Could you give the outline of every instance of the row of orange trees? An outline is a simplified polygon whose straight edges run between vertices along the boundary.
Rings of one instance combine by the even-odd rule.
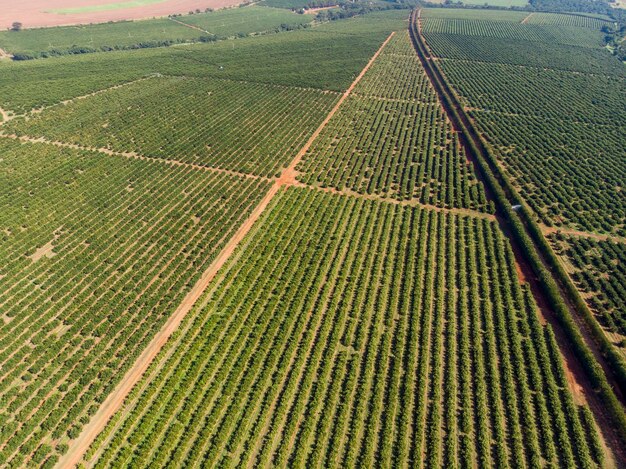
[[[531,294],[517,281],[513,253],[494,222],[294,188],[282,194],[242,253],[242,258],[215,280],[205,298],[127,400],[125,405],[86,456],[99,467],[192,465],[319,465],[328,467],[404,465],[420,459],[428,467],[469,467],[476,465],[535,467],[547,461],[554,465],[592,467],[603,464],[601,445],[589,410],[573,402],[551,329],[539,323]]]
[[[41,144],[22,144],[6,140],[1,143],[0,176],[3,190],[1,223],[3,248],[0,265],[0,398],[2,414],[0,421],[0,456],[3,465],[52,464],[66,448],[65,442],[75,437],[144,348],[236,228],[261,198],[267,185],[255,180],[237,178],[160,164],[63,149]],[[51,241],[53,250],[39,258],[31,257]]]

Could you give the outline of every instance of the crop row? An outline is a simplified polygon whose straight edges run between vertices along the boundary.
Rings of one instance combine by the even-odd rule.
[[[173,78],[155,78],[139,82],[63,106],[52,107],[30,119],[16,119],[7,126],[7,131],[92,147],[109,149],[122,152],[135,152],[149,157],[174,159],[186,162],[271,177],[290,161],[331,108],[338,96],[333,93],[258,84],[251,84],[215,79],[189,79],[177,77]]]
[[[301,180],[306,183],[401,199],[414,199],[430,205],[486,209],[486,203],[482,187],[474,177],[458,139],[439,104],[434,100],[434,92],[415,56],[398,57],[395,52],[384,51],[354,90],[355,94],[345,101],[312,145],[298,168]],[[408,35],[397,34],[399,41],[408,42]],[[407,74],[412,72],[416,79],[406,80]],[[411,66],[401,65],[402,61]]]
[[[500,21],[516,23],[520,23],[528,16],[528,12],[524,11],[516,11],[499,9],[467,8],[469,9],[457,8],[425,8],[421,10],[421,17],[425,19],[455,19],[472,20],[495,21]]]
[[[610,23],[606,20],[580,15],[571,15],[548,13],[535,12],[527,19],[527,24],[533,24],[559,26],[576,27],[586,28],[599,30],[606,25]]]
[[[472,115],[486,138],[495,148],[508,173],[512,175],[521,195],[545,224],[558,226],[569,225],[579,229],[626,235],[626,201],[622,194],[622,186],[626,173],[624,163],[624,129],[619,127],[592,126],[583,124],[518,116],[510,116],[474,111]]]
[[[441,33],[429,33],[424,35],[433,54],[438,57],[453,59],[527,66],[548,69],[572,71],[602,75],[611,75],[622,76],[626,74],[623,64],[618,60],[609,56],[606,50],[600,49],[593,49],[559,44],[477,36],[471,36]]]
[[[492,145],[507,172],[512,176],[523,197],[543,222],[550,225],[570,225],[580,229],[613,233],[623,233],[626,216],[626,203],[620,193],[626,170],[624,164],[625,133],[620,123],[626,116],[617,103],[623,102],[626,81],[616,76],[592,75],[501,64],[451,60],[438,61],[462,103],[467,107],[484,139]],[[607,55],[605,60],[609,61],[614,59]]]
[[[456,135],[451,130],[440,107],[436,104],[428,105],[412,102],[396,102],[372,98],[352,97],[345,101],[341,108],[310,148],[298,169],[302,172],[300,179],[306,183],[332,187],[341,190],[346,188],[363,194],[373,194],[401,199],[415,199],[423,203],[440,206],[485,209],[486,203],[482,187],[475,178]]]
[[[567,237],[560,234],[554,234],[549,238],[556,252],[572,266],[573,270],[569,272],[591,309],[595,313],[599,323],[608,331],[622,337],[626,337],[626,244],[609,241],[598,241],[586,238],[571,236]],[[623,348],[626,344],[625,340],[618,340],[618,345]]]
[[[531,294],[517,280],[512,251],[494,222],[301,189],[290,189],[279,197],[242,253],[241,259],[214,281],[204,302],[186,320],[181,331],[158,358],[86,456],[96,467],[251,466],[385,467],[411,465],[418,460],[426,467],[539,467],[545,463],[565,467],[595,467],[603,463],[602,450],[589,409],[574,404],[551,328],[539,324]]]
[[[430,84],[408,39],[408,32],[403,31],[395,34],[377,58],[363,78],[354,89],[353,93],[358,95],[371,96],[388,99],[416,100],[426,103],[437,103],[436,95]]]
[[[10,111],[23,112],[38,107],[55,103],[154,73],[179,76],[212,77],[340,91],[346,89],[389,33],[391,27],[402,28],[403,20],[372,14],[346,22],[333,22],[325,26],[323,34],[319,29],[294,31],[289,33],[239,39],[235,42],[223,41],[211,44],[196,44],[184,46],[68,56],[47,60],[19,62],[7,61],[0,63],[0,107]],[[392,11],[396,16],[407,13]]]
[[[428,60],[429,55],[422,36],[416,28],[415,13],[410,24],[411,36],[422,61],[429,73],[440,97],[445,104],[450,118],[466,140],[468,149],[477,163],[484,182],[492,192],[497,208],[506,219],[511,228],[510,232],[520,247],[522,253],[539,282],[542,292],[547,300],[583,368],[608,410],[609,418],[622,439],[626,434],[626,417],[612,386],[580,331],[580,326],[571,314],[575,312],[592,334],[593,345],[606,359],[606,363],[615,373],[615,385],[622,388],[626,382],[626,368],[621,354],[611,344],[584,302],[542,233],[533,213],[518,193],[498,162],[495,150],[480,137],[479,131],[470,123],[470,118],[459,102],[452,89],[445,80],[437,62]],[[571,303],[567,306],[563,298],[568,298]],[[520,210],[513,210],[516,204]]]
[[[200,28],[214,35],[227,37],[271,30],[283,25],[295,26],[310,23],[314,18],[309,15],[299,15],[291,11],[262,6],[251,5],[247,8],[224,9],[212,12],[177,17],[178,21]]]
[[[623,77],[579,74],[564,71],[548,70],[531,67],[522,67],[493,63],[465,62],[445,60],[440,63],[447,78],[469,107],[511,114],[534,116],[540,118],[553,118],[590,124],[620,124],[626,121],[626,108],[617,106],[626,94],[626,81]]]
[[[142,21],[124,21],[112,23],[62,27],[26,29],[17,34],[11,31],[0,31],[0,47],[11,54],[31,54],[35,57],[38,53],[55,51],[62,52],[74,47],[87,47],[95,49],[110,47],[122,47],[161,41],[190,41],[198,38],[203,33],[166,19],[154,19]]]
[[[443,33],[470,36],[478,36],[529,41],[534,42],[543,42],[572,45],[592,48],[602,46],[602,36],[600,32],[582,28],[563,26],[558,27],[530,24],[524,24],[501,21],[495,21],[455,19],[423,18],[422,27],[425,34],[432,33]]]
[[[0,465],[51,465],[66,448],[66,441],[76,436],[184,296],[264,193],[268,185],[259,181],[91,153],[66,150],[42,144],[22,144],[4,139],[0,144],[0,185],[4,188],[0,197],[0,432]]]

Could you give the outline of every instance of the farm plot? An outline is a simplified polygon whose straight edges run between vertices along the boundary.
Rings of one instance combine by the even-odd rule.
[[[617,126],[603,126],[523,116],[505,116],[501,114],[478,111],[472,111],[472,115],[486,139],[491,143],[507,172],[511,175],[521,194],[545,224],[559,226],[564,225],[585,231],[609,233],[626,236],[626,200],[623,195],[623,184],[626,179],[625,128]]]
[[[76,436],[206,268],[265,193],[270,185],[257,179],[231,176],[138,160],[0,139],[0,280],[0,466],[51,466],[67,448],[67,441]]]
[[[425,8],[421,10],[421,17],[424,19],[438,18],[436,19],[459,19],[472,20],[495,21],[501,21],[519,23],[528,15],[528,12],[504,10],[470,9],[438,8]]]
[[[225,80],[163,77],[142,81],[76,102],[51,108],[27,120],[17,119],[6,125],[6,131],[98,148],[105,148],[121,152],[135,152],[148,157],[173,159],[185,162],[265,176],[273,176],[292,159],[326,115],[338,98],[338,94],[311,90]]]
[[[466,106],[483,110],[522,116],[532,116],[545,119],[557,119],[590,124],[617,124],[626,122],[626,106],[616,106],[626,95],[626,80],[616,76],[599,76],[527,67],[475,62],[443,61],[441,65],[446,77],[459,93]]]
[[[312,145],[298,168],[300,181],[312,184],[401,199],[415,199],[424,203],[440,206],[486,209],[486,203],[482,187],[475,179],[456,135],[452,130],[415,55],[406,55],[408,35],[401,33],[397,41],[386,46],[372,67]]]
[[[563,44],[593,48],[601,47],[603,35],[598,31],[582,28],[566,26],[555,27],[551,25],[522,24],[504,21],[491,21],[481,20],[431,18],[427,17],[421,20],[424,34],[437,33],[454,34],[468,36],[479,36],[506,39]]]
[[[175,340],[169,343],[88,453],[87,460],[97,467],[180,467],[203,466],[345,467],[404,466],[420,459],[426,467],[542,465],[590,467],[603,463],[601,444],[589,409],[573,402],[552,330],[539,324],[531,294],[517,280],[512,251],[495,222],[296,188],[281,193],[242,249],[239,262],[232,263],[210,286],[206,297],[187,318]]]
[[[536,12],[529,16],[526,22],[528,24],[551,25],[556,26],[578,27],[599,30],[605,25],[610,24],[610,21],[605,20],[598,18],[586,16]]]
[[[478,62],[487,62],[534,67],[545,69],[551,69],[604,75],[625,76],[625,69],[622,63],[608,54],[606,50],[601,48],[593,49],[566,45],[477,36],[472,36],[436,33],[423,34],[433,55],[440,58],[464,60]]]
[[[551,235],[549,239],[555,250],[563,259],[566,264],[568,272],[575,283],[600,324],[611,338],[613,342],[622,352],[626,354],[626,244],[609,241],[601,241],[556,233]]]
[[[437,102],[437,96],[421,66],[405,30],[394,35],[365,75],[353,91],[354,95],[367,96],[392,100],[394,99],[412,101],[419,101],[423,103],[433,104]]]
[[[405,24],[407,13],[394,11],[389,14],[373,14],[325,25],[323,30],[315,28],[259,37],[239,39],[234,42],[221,41],[217,43],[92,54],[22,62],[0,61],[0,107],[17,113],[52,104],[155,73],[183,76],[227,78],[263,83],[341,91],[347,88],[392,30],[402,28]]]
[[[513,178],[521,194],[543,222],[549,225],[566,225],[576,229],[625,235],[626,203],[621,191],[626,177],[625,130],[621,124],[626,118],[623,96],[626,96],[626,81],[618,77],[573,73],[535,68],[451,60],[438,62],[485,139],[490,143],[505,169]]]
[[[82,57],[75,56],[61,58],[53,60],[41,60],[24,62],[0,63],[0,107],[8,111],[19,114],[38,108],[55,104],[63,100],[69,99],[138,79],[146,75],[147,69],[136,63],[128,62],[121,65],[113,61],[106,62],[87,60]],[[89,54],[89,58],[101,57],[101,54]]]
[[[300,15],[284,9],[280,9],[263,6],[249,6],[244,8],[227,9],[208,13],[197,14],[176,18],[179,21],[196,27],[218,36],[225,37],[273,30],[282,26],[296,27],[310,23],[314,18],[307,15]]]
[[[134,22],[124,22],[90,25],[35,29],[26,29],[18,33],[9,31],[0,32],[0,47],[13,54],[29,54],[36,57],[41,53],[53,55],[57,53],[63,53],[71,49],[89,48],[95,51],[143,45],[160,42],[164,43],[168,41],[175,42],[195,39],[203,34],[200,32],[166,19],[158,19]]]

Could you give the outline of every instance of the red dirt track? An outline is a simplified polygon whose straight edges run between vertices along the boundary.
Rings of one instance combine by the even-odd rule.
[[[14,21],[22,22],[24,28],[30,28],[78,24],[101,23],[111,21],[132,20],[166,16],[177,13],[187,13],[193,10],[199,9],[203,11],[207,8],[222,8],[239,4],[243,0],[170,0],[143,6],[103,11],[69,14],[46,13],[47,10],[72,8],[125,2],[126,0],[26,0],[21,1],[9,0],[0,0],[0,30],[8,29]]]

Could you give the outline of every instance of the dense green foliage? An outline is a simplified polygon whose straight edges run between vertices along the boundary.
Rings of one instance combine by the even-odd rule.
[[[241,8],[235,8],[191,15],[176,18],[176,20],[203,30],[208,34],[224,37],[274,30],[282,25],[292,27],[310,23],[314,18],[309,15],[301,15],[282,9],[256,6],[252,5]]]
[[[495,21],[501,21],[519,23],[528,15],[528,12],[519,11],[501,10],[473,9],[443,8],[430,8],[421,10],[421,17],[424,19],[457,19],[472,20]]]
[[[44,137],[50,140],[74,143],[88,147],[105,148],[121,152],[134,152],[144,156],[170,159],[271,177],[288,163],[304,144],[338,99],[338,94],[298,88],[214,79],[197,79],[178,77],[156,77],[141,81],[65,105],[52,107],[26,120],[16,119],[3,127],[6,131],[20,135]]]
[[[576,46],[498,38],[491,38],[451,34],[434,33],[426,35],[430,49],[437,57],[478,62],[492,62],[505,64],[537,67],[543,69],[547,68],[567,71],[584,72],[602,75],[624,75],[626,70],[620,61],[611,59],[607,60],[607,51],[599,48],[595,49]]]
[[[626,173],[625,161],[626,133],[623,124],[625,120],[626,72],[621,63],[599,48],[585,52],[585,48],[576,48],[570,57],[562,54],[564,46],[554,46],[548,40],[536,54],[529,52],[511,61],[524,66],[500,63],[501,57],[512,56],[515,45],[485,37],[476,37],[474,42],[466,42],[467,36],[458,35],[454,48],[445,47],[449,42],[436,33],[425,36],[434,53],[455,59],[438,62],[449,82],[510,175],[523,198],[545,224],[569,225],[579,229],[626,234],[626,200],[620,195]],[[479,31],[497,23],[486,21]],[[482,43],[482,48],[472,50],[473,45]],[[557,30],[562,26],[544,26]],[[589,28],[574,27],[582,32]]]
[[[625,13],[618,11],[621,9],[612,7],[608,0],[528,0],[531,7],[537,10],[549,11],[553,12],[557,11],[562,12],[588,13],[592,16],[597,15],[597,16],[614,18],[619,21],[625,19]]]
[[[490,6],[502,8],[506,8],[515,7],[522,8],[528,5],[528,0],[459,0],[459,4],[460,3],[464,5],[485,7],[486,5]],[[454,0],[451,1],[454,3]]]
[[[493,146],[515,183],[520,189],[520,194],[530,205],[541,221],[549,225],[568,225],[578,229],[626,235],[626,202],[623,196],[622,187],[626,177],[624,146],[625,127],[593,125],[578,122],[522,116],[505,116],[495,113],[476,111],[471,113]]]
[[[528,16],[527,21],[528,24],[535,24],[561,26],[572,27],[581,27],[600,30],[610,22],[603,19],[593,17],[578,15],[568,15],[560,14],[536,12]]]
[[[575,402],[553,331],[540,323],[536,306],[500,224],[529,261],[593,388],[617,423],[623,412],[562,299],[561,290],[538,256],[530,211],[510,209],[518,200],[506,175],[512,173],[539,215],[551,197],[560,201],[575,177],[603,192],[623,176],[615,117],[622,119],[622,108],[607,110],[622,94],[622,74],[609,68],[598,76],[546,70],[528,45],[547,46],[541,39],[521,40],[515,12],[487,12],[499,34],[459,36],[478,40],[501,44],[523,43],[523,67],[445,59],[425,62],[425,68],[444,66],[466,107],[492,139],[488,163],[480,158],[454,108],[449,121],[405,31],[395,35],[315,140],[297,169],[298,187],[282,188],[118,411],[85,458],[98,467],[212,467],[219,466],[412,467],[420,461],[424,467],[600,467],[605,465],[604,445],[589,408]],[[406,28],[406,10],[365,14],[359,5],[341,10],[358,16],[292,32],[220,42],[0,64],[0,108],[23,113],[0,128],[0,465],[51,467],[71,444],[210,263],[266,193],[269,182],[299,151],[390,32]],[[596,223],[599,212],[608,214],[600,227],[617,231],[622,210],[617,186],[615,201],[578,191],[571,207],[554,203],[560,218],[580,209],[576,223]],[[45,143],[19,143],[11,133],[104,150],[64,149]],[[597,129],[605,129],[606,145],[595,161],[576,164],[575,156],[598,148]],[[489,203],[468,159],[470,154],[493,198]],[[524,179],[507,160],[538,167]],[[529,144],[516,135],[528,124],[539,136]],[[564,63],[601,50],[579,46]],[[214,15],[191,15],[203,28]],[[545,196],[531,187],[540,183],[549,186]],[[552,122],[569,134],[560,141]],[[484,212],[493,210],[496,201],[499,221]],[[508,171],[499,173],[494,154]],[[291,185],[291,172],[279,181]]]
[[[618,124],[626,122],[626,107],[615,106],[626,93],[626,81],[624,77],[569,73],[562,71],[548,70],[531,67],[520,67],[493,63],[442,61],[441,65],[449,81],[463,98],[464,104],[468,107],[501,114],[520,116],[530,116],[546,119],[552,119],[589,124]]]
[[[550,240],[556,252],[567,261],[570,275],[576,283],[590,307],[595,313],[599,323],[610,333],[615,334],[619,339],[615,340],[616,344],[622,348],[626,346],[626,280],[626,244],[609,241],[598,241],[591,239],[573,236],[566,236],[557,233],[551,236]]]
[[[0,328],[0,465],[20,466],[34,453],[39,463],[63,447],[50,448],[49,443],[75,438],[82,428],[206,268],[263,195],[269,184],[253,179],[214,174],[166,164],[64,149],[44,144],[23,144],[2,138],[0,144]]]
[[[14,54],[31,55],[35,56],[41,53],[57,55],[74,48],[86,47],[96,50],[109,48],[126,47],[146,43],[170,40],[174,41],[191,40],[199,37],[202,33],[167,19],[157,19],[131,22],[131,21],[90,25],[32,29],[28,29],[17,32],[8,31],[0,32],[0,48]]]
[[[125,51],[60,58],[53,60],[18,62],[0,61],[0,107],[21,113],[32,108],[51,104],[154,73],[185,76],[229,78],[239,80],[316,88],[340,91],[347,87],[388,35],[390,30],[406,27],[407,11],[388,11],[331,23],[318,28],[214,43],[132,51]]]
[[[602,33],[591,29],[568,26],[558,26],[535,24],[528,23],[524,24],[505,21],[496,21],[431,18],[422,19],[422,28],[426,36],[434,33],[484,37],[520,41],[541,42],[553,44],[562,44],[593,48],[602,45]]]
[[[212,283],[207,296],[128,398],[126,407],[116,417],[92,449],[90,456],[113,430],[96,463],[96,467],[163,467],[202,466],[385,467],[409,465],[420,459],[425,467],[543,465],[591,467],[603,462],[598,437],[587,411],[573,403],[552,331],[538,321],[531,296],[516,278],[513,254],[495,222],[298,189],[289,189],[266,216],[236,262]]]
[[[397,33],[387,45],[369,70],[312,146],[299,167],[302,181],[313,184],[402,199],[415,199],[425,203],[439,206],[477,208],[485,211],[486,203],[482,187],[476,182],[456,135],[449,125],[415,53],[410,43],[407,32]]]
[[[29,29],[18,32],[8,31],[0,32],[0,47],[22,60],[33,58],[116,50],[160,47],[185,42],[206,42],[236,36],[241,37],[254,33],[260,33],[297,28],[311,23],[314,17],[300,15],[276,8],[249,6],[251,7],[221,10],[213,12],[182,16],[169,19],[156,19],[136,21],[113,22],[101,24],[33,29]]]
[[[262,0],[258,3],[261,5],[277,8],[281,8],[294,10],[326,7],[338,5],[339,3],[343,3],[344,0]]]
[[[418,30],[419,21],[414,13],[411,19],[410,30],[412,40],[425,67],[450,118],[465,140],[468,150],[477,163],[477,167],[487,188],[491,191],[497,210],[508,226],[508,231],[536,278],[546,301],[558,320],[574,353],[609,413],[609,417],[622,442],[626,441],[626,414],[604,372],[579,329],[581,319],[595,342],[594,346],[605,358],[617,385],[622,392],[626,387],[626,361],[613,347],[578,293],[541,231],[532,214],[501,167],[493,152],[480,137],[452,88],[447,82],[436,61],[431,59],[424,39]],[[580,316],[574,320],[573,314]]]

